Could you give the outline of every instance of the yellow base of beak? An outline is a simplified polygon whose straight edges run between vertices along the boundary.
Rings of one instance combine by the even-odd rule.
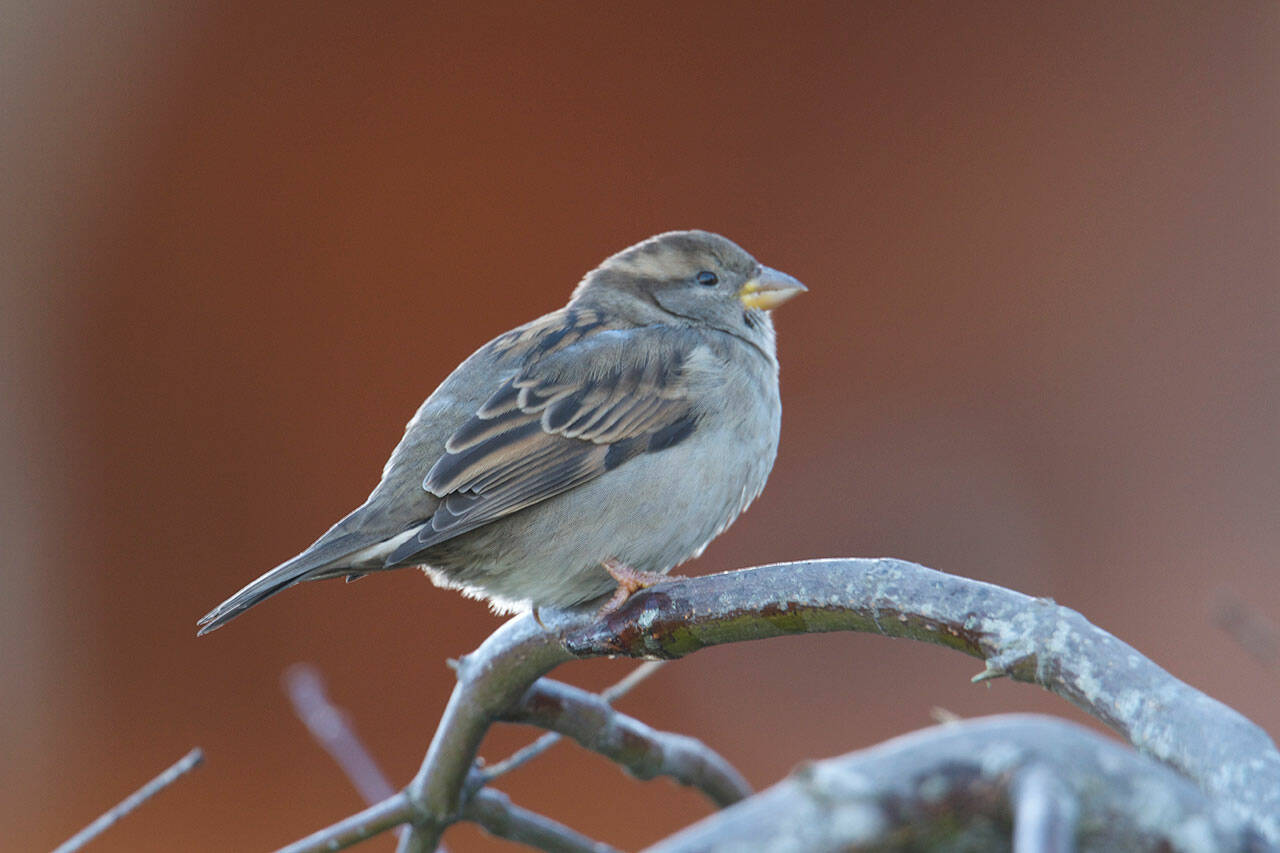
[[[758,275],[746,282],[738,292],[738,298],[747,309],[771,310],[796,295],[807,290],[805,286],[793,277],[777,270],[765,267]]]

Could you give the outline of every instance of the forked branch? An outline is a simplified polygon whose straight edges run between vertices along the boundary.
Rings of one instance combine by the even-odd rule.
[[[1106,723],[1144,753],[1179,771],[1217,804],[1253,828],[1266,843],[1280,845],[1280,757],[1268,735],[1237,712],[1186,685],[1074,611],[1053,602],[896,560],[830,559],[771,565],[698,578],[676,578],[641,592],[602,621],[591,611],[541,613],[543,625],[526,615],[510,620],[458,665],[458,681],[420,770],[404,793],[415,829],[401,845],[401,850],[433,850],[444,829],[463,814],[473,760],[488,727],[503,716],[543,674],[572,659],[610,655],[643,658],[679,658],[706,646],[791,634],[847,630],[871,632],[949,646],[986,661],[979,679],[1003,676],[1044,686]]]

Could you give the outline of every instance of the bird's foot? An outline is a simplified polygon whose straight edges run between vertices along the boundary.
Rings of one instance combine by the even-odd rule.
[[[597,614],[597,618],[604,618],[615,612],[635,593],[663,581],[668,580],[669,576],[665,574],[639,571],[615,559],[610,558],[602,562],[602,566],[619,585],[612,596],[600,609]]]

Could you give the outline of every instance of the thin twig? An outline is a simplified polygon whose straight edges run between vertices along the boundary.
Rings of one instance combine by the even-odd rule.
[[[543,754],[564,738],[556,732],[546,732],[532,742],[519,749],[506,758],[491,765],[478,766],[474,784],[478,787],[488,784],[495,779],[524,765]]]
[[[397,792],[388,798],[361,811],[341,821],[280,849],[277,853],[325,853],[346,848],[397,826],[405,824],[413,818],[413,808],[405,792]]]
[[[355,732],[348,715],[329,700],[323,678],[318,669],[310,664],[298,663],[287,668],[283,675],[284,686],[296,713],[312,736],[333,759],[355,787],[366,804],[371,805],[381,803],[394,795],[394,789]],[[402,826],[398,833],[402,840],[410,829]],[[437,848],[438,853],[446,853],[442,848]]]
[[[503,793],[487,788],[477,791],[468,801],[461,818],[476,823],[497,837],[525,844],[550,853],[621,853],[616,848],[593,840],[555,821],[516,805]]]
[[[633,689],[655,673],[669,661],[656,660],[643,662],[624,677],[614,684],[604,689],[599,695],[607,704],[612,704],[627,694]]]
[[[487,766],[479,768],[478,781],[482,784],[488,784],[495,779],[520,767],[547,751],[562,739],[563,735],[553,731],[548,732],[503,760]],[[624,696],[663,666],[667,661],[645,661],[635,668],[625,677],[601,692],[600,697],[606,704],[611,704]]]
[[[53,853],[71,853],[80,849],[115,823],[162,790],[201,764],[204,759],[202,750],[198,747],[193,749],[182,758],[94,821],[56,849]]]
[[[1274,675],[1280,674],[1280,627],[1233,591],[1224,589],[1218,592],[1212,606],[1214,623],[1225,632],[1258,663]]]
[[[1042,763],[1030,763],[1015,775],[1010,791],[1014,814],[1013,853],[1072,853],[1076,848],[1076,832],[1079,813],[1079,797],[1059,776],[1061,769]]]
[[[297,715],[313,737],[336,762],[367,804],[377,803],[391,796],[395,791],[354,731],[347,714],[329,700],[323,679],[318,670],[310,664],[298,663],[287,668],[283,675],[284,686]]]

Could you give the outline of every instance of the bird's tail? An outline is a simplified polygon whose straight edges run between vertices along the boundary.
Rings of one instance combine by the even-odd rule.
[[[302,553],[272,569],[248,584],[199,620],[197,636],[206,634],[222,626],[246,610],[275,594],[300,582],[360,573],[348,566],[348,557],[369,544],[368,538],[355,533],[350,533],[328,540],[328,534]]]

